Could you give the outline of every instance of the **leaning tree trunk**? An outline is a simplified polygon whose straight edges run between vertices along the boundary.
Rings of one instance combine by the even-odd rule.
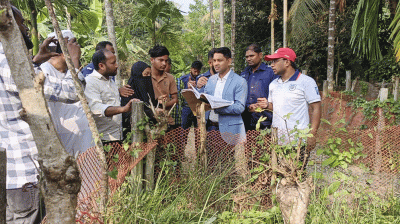
[[[108,37],[111,43],[112,43],[115,50],[115,55],[117,60],[117,64],[119,64],[118,48],[117,45],[116,38],[116,34],[115,30],[114,21],[113,10],[112,1],[108,0],[104,0],[104,4],[105,8],[106,16],[107,29]],[[122,84],[121,82],[120,69],[118,68],[116,77],[116,83],[120,88]]]
[[[108,186],[107,165],[104,153],[103,147],[97,127],[94,120],[93,115],[89,107],[80,82],[72,61],[65,41],[59,41],[60,44],[67,63],[68,69],[71,73],[75,86],[78,97],[81,102],[84,111],[88,119],[89,125],[91,131],[95,142],[96,150],[100,162],[101,168],[101,177],[102,177],[100,185],[101,186],[100,195],[100,211],[105,212],[108,195]],[[58,40],[64,40],[57,20],[54,11],[51,0],[45,0],[45,2],[51,18],[53,26],[57,34]]]
[[[335,18],[336,4],[336,0],[330,0],[329,16],[329,20],[328,41],[328,49],[327,70],[328,90],[329,92],[333,91],[333,87],[334,67],[334,54],[335,34]]]
[[[9,1],[7,0],[0,0],[0,37],[13,79],[18,89],[23,108],[22,113],[22,117],[29,125],[37,147],[39,156],[38,161],[44,176],[40,184],[44,194],[47,214],[49,223],[75,223],[77,196],[80,190],[81,183],[78,166],[74,158],[66,152],[57,134],[51,119],[44,96],[43,89],[44,77],[43,72],[36,76],[25,43],[22,38],[21,32],[13,17]]]
[[[287,17],[288,5],[287,0],[284,0],[283,5],[283,47],[287,47]]]
[[[224,47],[225,46],[225,42],[224,27],[224,1],[222,0],[220,0],[220,47]]]
[[[235,69],[235,48],[236,44],[235,40],[236,40],[235,36],[236,22],[236,0],[232,0],[231,5],[232,3],[232,10],[231,15],[232,13],[231,20],[231,42],[232,60],[232,67],[234,71]]]
[[[213,7],[213,0],[209,0],[210,14],[210,24],[211,34],[211,38],[212,48],[215,48],[215,41],[214,28],[214,24]]]
[[[288,181],[285,177],[281,180],[277,187],[276,196],[285,224],[304,224],[307,213],[308,206],[310,201],[310,196],[313,189],[312,177],[308,177],[304,182],[298,184],[292,181]]]
[[[35,4],[36,3],[32,0],[28,0],[27,3],[28,7],[30,11],[31,23],[31,31],[30,29],[32,44],[33,42],[33,47],[32,51],[33,55],[36,55],[38,53],[39,47],[39,38],[37,20],[37,10]]]

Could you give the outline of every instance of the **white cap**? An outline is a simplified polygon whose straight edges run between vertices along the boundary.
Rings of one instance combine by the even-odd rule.
[[[68,38],[68,40],[74,38],[75,38],[75,37],[72,32],[71,30],[62,30],[61,33],[62,31],[62,35],[64,38]],[[54,39],[58,40],[56,39],[58,39],[56,33],[54,32],[52,33],[51,33],[47,36],[50,37],[55,37]],[[55,45],[52,41],[49,45],[50,46],[56,46],[56,43]]]

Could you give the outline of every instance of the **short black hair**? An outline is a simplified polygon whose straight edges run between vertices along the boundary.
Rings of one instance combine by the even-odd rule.
[[[99,42],[96,46],[95,51],[102,50],[100,49],[105,49],[107,45],[113,46],[113,44],[109,41],[103,41]]]
[[[169,52],[167,48],[165,46],[159,45],[155,45],[154,47],[149,50],[149,54],[151,58],[162,57],[160,56],[168,55],[169,57]]]
[[[220,53],[224,55],[225,58],[229,58],[233,57],[231,55],[231,50],[227,47],[223,47],[215,49],[214,54],[216,53]]]
[[[293,69],[297,70],[298,68],[297,64],[295,62],[291,61],[290,60],[291,64],[291,67],[292,65]]]
[[[215,48],[212,48],[208,53],[208,60],[212,59],[215,51]]]
[[[251,50],[257,53],[262,53],[262,49],[260,48],[258,44],[254,43],[250,45],[246,48],[245,52],[246,51]]]
[[[169,65],[172,65],[172,61],[170,57],[169,59],[168,57],[167,62]]]
[[[194,61],[191,66],[191,68],[192,68],[196,69],[201,70],[201,69],[203,66],[202,62],[198,61]]]
[[[99,70],[99,64],[101,63],[105,64],[106,62],[106,58],[105,53],[108,52],[113,53],[106,49],[99,49],[101,50],[98,50],[93,54],[92,58],[92,62],[94,66],[95,70]]]

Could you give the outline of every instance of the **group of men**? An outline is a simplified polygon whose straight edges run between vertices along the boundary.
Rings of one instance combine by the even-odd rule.
[[[253,44],[246,49],[246,60],[248,65],[240,75],[231,70],[232,56],[229,48],[223,47],[211,50],[208,55],[209,68],[206,73],[200,74],[203,64],[199,61],[193,62],[189,74],[179,78],[178,87],[173,76],[169,74],[171,63],[168,49],[158,45],[149,50],[151,66],[149,70],[143,71],[143,77],[150,75],[154,98],[164,105],[168,111],[178,102],[178,89],[195,88],[204,93],[233,102],[232,105],[212,110],[206,114],[207,130],[215,130],[237,136],[244,141],[247,130],[254,130],[261,116],[268,118],[260,124],[262,129],[272,126],[281,130],[298,128],[304,130],[311,122],[311,133],[315,135],[319,125],[321,113],[321,98],[316,84],[314,80],[298,71],[295,62],[296,56],[293,50],[286,48],[281,48],[273,54],[265,56],[265,61],[271,61],[271,67],[262,62],[263,56],[260,46]],[[37,149],[28,124],[24,121],[19,112],[22,106],[16,86],[11,76],[9,66],[0,42],[0,147],[7,150],[7,223],[38,223],[41,218],[39,212],[39,190],[34,187],[37,182]],[[43,42],[38,53],[33,59],[37,70],[42,70],[45,74],[44,92],[49,104],[50,112],[61,141],[71,154],[76,154],[78,149],[86,149],[92,146],[93,142],[86,117],[78,100],[71,74],[68,70],[65,58],[53,34]],[[114,80],[118,67],[113,46],[110,42],[104,41],[98,44],[91,63],[77,74],[85,86],[85,95],[92,111],[104,144],[123,140],[122,114],[130,112],[133,101],[142,100],[132,87],[128,85],[118,88]],[[63,31],[63,35],[67,40],[67,45],[75,68],[79,71],[81,51],[71,31]],[[32,47],[21,12],[12,6],[13,13],[28,48]],[[182,106],[182,127],[187,128],[196,123],[196,118],[185,102]],[[121,97],[132,97],[125,105],[121,105]],[[309,145],[315,144],[315,137],[308,140]],[[309,106],[313,110],[310,123]],[[283,118],[287,114],[294,114],[287,119]]]
[[[190,73],[177,80],[183,83],[183,88],[195,87],[200,91],[235,103],[231,106],[214,110],[206,114],[207,130],[218,130],[222,133],[229,133],[243,139],[246,131],[255,130],[258,122],[260,130],[272,127],[278,127],[280,135],[284,135],[287,129],[305,129],[311,123],[311,133],[315,135],[320,123],[321,111],[321,99],[316,82],[310,77],[300,73],[295,63],[296,55],[291,48],[281,48],[271,55],[266,55],[264,59],[270,62],[271,66],[264,64],[262,49],[256,44],[252,44],[246,48],[245,55],[248,65],[239,76],[229,69],[232,62],[230,49],[224,47],[210,50],[208,57],[209,69],[206,73],[199,75],[202,65],[197,61],[193,62]],[[197,124],[195,117],[187,104],[183,104],[182,113],[182,128],[187,128]],[[315,138],[310,138],[308,142],[311,149],[315,142]],[[311,122],[309,112],[309,106],[311,110]],[[292,115],[285,118],[288,113]],[[263,117],[263,121],[259,120]]]

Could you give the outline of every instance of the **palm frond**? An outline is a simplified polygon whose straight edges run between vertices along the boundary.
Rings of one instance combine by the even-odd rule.
[[[296,41],[308,39],[313,33],[311,28],[311,24],[314,24],[319,14],[327,10],[327,4],[322,0],[295,0],[292,5],[289,11],[289,15],[288,16],[291,30],[290,41]]]
[[[393,40],[396,56],[396,61],[399,62],[400,62],[400,4],[397,5],[396,13],[393,20],[390,25],[389,29],[393,30],[390,36],[390,39]]]
[[[350,43],[354,50],[357,55],[364,56],[370,60],[381,59],[382,55],[380,49],[378,37],[379,29],[378,27],[379,13],[381,6],[381,0],[359,0],[358,4],[355,17],[353,23],[352,30],[351,39]]]

